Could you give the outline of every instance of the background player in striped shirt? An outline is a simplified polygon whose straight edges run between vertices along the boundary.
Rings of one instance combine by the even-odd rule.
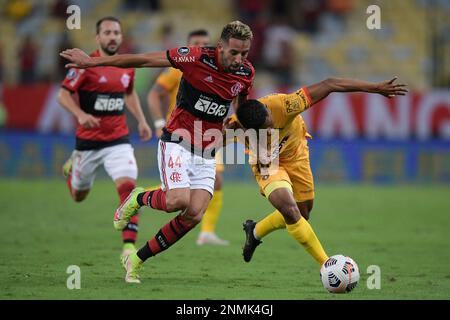
[[[90,69],[71,68],[62,84],[59,94],[59,103],[77,118],[76,143],[75,149],[71,157],[63,166],[63,173],[67,178],[67,185],[73,199],[77,202],[84,201],[93,185],[97,169],[103,165],[107,173],[113,180],[121,202],[125,200],[128,195],[135,187],[138,171],[132,146],[129,142],[125,111],[125,105],[138,122],[139,135],[143,141],[150,140],[151,132],[141,108],[138,96],[134,88],[134,79],[135,71],[131,68],[124,69],[113,67],[98,67]],[[97,57],[112,56],[116,54],[122,42],[122,33],[120,21],[114,17],[106,17],[99,20],[96,25],[96,41],[99,48],[90,56]],[[135,215],[122,232],[122,238],[124,243],[122,255],[126,255],[133,251],[138,229],[138,215]]]
[[[149,108],[151,115],[154,120],[154,125],[157,137],[160,138],[162,134],[162,129],[169,120],[172,113],[176,105],[176,99],[181,79],[183,73],[178,69],[171,67],[166,69],[159,75],[149,93],[147,99]],[[198,245],[208,244],[217,245],[228,245],[229,242],[218,237],[215,232],[217,222],[221,212],[223,201],[223,193],[222,189],[224,165],[218,161],[221,160],[220,154],[216,158],[216,173],[214,189],[214,194],[203,217],[201,224],[201,229],[197,241]],[[201,47],[210,45],[210,37],[208,31],[200,28],[189,33],[187,41],[188,46],[199,46]],[[163,114],[167,115],[164,118]]]

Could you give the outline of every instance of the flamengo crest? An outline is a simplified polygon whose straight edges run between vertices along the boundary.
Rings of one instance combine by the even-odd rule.
[[[130,76],[127,74],[123,74],[121,78],[121,82],[124,87],[124,88],[128,88],[128,87],[130,83]]]
[[[242,91],[243,87],[243,86],[240,82],[236,82],[231,88],[231,93],[233,97],[237,96]]]

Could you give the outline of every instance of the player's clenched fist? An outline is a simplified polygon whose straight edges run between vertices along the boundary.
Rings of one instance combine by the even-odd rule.
[[[83,114],[81,114],[78,118],[78,123],[85,128],[88,129],[100,127],[100,119],[97,118],[89,114],[85,113]]]
[[[138,128],[139,134],[141,141],[148,141],[151,137],[152,136],[152,132],[150,128],[146,122],[142,122],[138,124]]]

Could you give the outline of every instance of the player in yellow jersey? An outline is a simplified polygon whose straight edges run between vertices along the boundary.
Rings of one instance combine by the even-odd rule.
[[[163,71],[156,81],[149,93],[147,99],[151,115],[154,120],[154,125],[156,134],[159,138],[162,133],[162,129],[168,120],[176,104],[176,98],[182,74],[180,70],[170,67]],[[210,202],[201,222],[201,230],[197,239],[197,245],[211,244],[216,245],[228,245],[229,242],[218,237],[215,232],[216,225],[221,211],[223,199],[223,193],[222,188],[224,165],[220,162],[221,157],[219,152],[216,158],[217,163],[216,167],[215,188],[213,197]],[[209,34],[206,30],[201,29],[189,32],[188,39],[188,46],[207,46],[210,42]],[[166,117],[162,116],[165,112]]]
[[[396,77],[392,79],[377,83],[356,80],[332,78],[300,89],[290,94],[274,94],[255,100],[248,100],[239,107],[236,114],[239,122],[229,121],[228,129],[240,126],[246,129],[278,129],[279,136],[278,159],[278,168],[269,174],[261,169],[261,165],[252,165],[252,170],[263,195],[269,200],[276,210],[257,223],[252,220],[247,220],[244,224],[246,239],[243,249],[244,260],[249,263],[257,246],[262,243],[261,239],[274,230],[286,228],[288,232],[297,242],[301,244],[316,261],[321,264],[329,258],[326,254],[308,221],[313,206],[314,192],[314,183],[309,161],[309,151],[307,141],[309,135],[300,113],[304,111],[333,92],[362,92],[377,93],[389,98],[399,95],[405,95],[407,91],[406,86],[402,84],[395,84]]]

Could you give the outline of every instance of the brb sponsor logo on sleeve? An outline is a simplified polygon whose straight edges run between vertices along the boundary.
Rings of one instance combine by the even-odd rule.
[[[97,111],[122,111],[124,106],[124,102],[123,98],[112,98],[108,96],[110,95],[101,95],[99,94],[95,102],[94,109]]]
[[[68,71],[68,72],[66,76],[67,79],[70,80],[74,79],[77,75],[77,73],[76,69],[72,68]]]
[[[221,117],[225,115],[228,111],[228,107],[224,105],[219,104],[215,102],[210,98],[201,95],[199,99],[194,106],[195,109],[207,114],[216,116]]]
[[[178,62],[176,63],[189,62],[195,62],[195,57],[193,56],[188,56],[189,52],[190,54],[190,49],[187,47],[180,47],[177,52],[179,56],[177,56],[173,57],[174,61]]]
[[[79,70],[72,68],[68,71],[68,72],[65,79],[70,80],[69,85],[69,86],[74,87],[78,81],[80,77],[85,71],[85,69],[81,69]]]

